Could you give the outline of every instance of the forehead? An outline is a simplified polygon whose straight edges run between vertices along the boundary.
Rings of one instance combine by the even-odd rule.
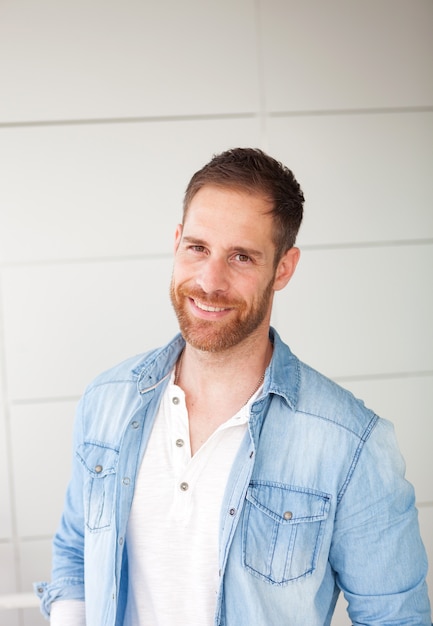
[[[252,234],[256,231],[267,235],[271,235],[273,219],[270,213],[272,206],[270,201],[263,195],[256,192],[249,192],[243,189],[236,189],[210,185],[205,185],[193,197],[187,210],[184,221],[184,228],[189,229],[195,227],[223,230],[234,232],[238,230],[248,231]]]

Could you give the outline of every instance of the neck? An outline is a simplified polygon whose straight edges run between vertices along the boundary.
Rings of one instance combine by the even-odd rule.
[[[189,422],[191,451],[193,455],[217,428],[240,410],[250,399],[259,388],[263,381],[265,370],[271,359],[273,347],[267,336],[266,341],[228,351],[221,353],[207,353],[198,350],[187,344],[177,364],[175,382],[184,390]]]
[[[264,372],[272,357],[273,347],[267,335],[265,340],[246,342],[229,350],[215,353],[198,350],[189,344],[186,345],[178,362],[176,373],[176,383],[180,384],[186,392],[194,388],[203,391],[209,387],[216,389],[226,386],[232,387],[239,387],[252,389]]]

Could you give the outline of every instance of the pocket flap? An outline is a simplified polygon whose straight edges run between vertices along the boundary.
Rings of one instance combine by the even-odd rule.
[[[119,455],[118,451],[103,444],[95,443],[85,442],[78,447],[76,454],[89,473],[95,478],[102,478],[110,474],[115,473]]]
[[[268,516],[282,524],[293,524],[303,522],[314,522],[326,519],[329,510],[330,502],[330,495],[318,491],[276,483],[256,481],[252,481],[248,489],[246,497],[248,500]]]

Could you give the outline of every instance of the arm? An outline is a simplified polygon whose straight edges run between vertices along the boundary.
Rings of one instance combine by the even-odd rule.
[[[71,479],[66,494],[63,512],[59,527],[54,537],[53,544],[52,583],[35,583],[35,590],[41,601],[41,610],[45,617],[49,618],[51,611],[51,604],[61,600],[69,601],[74,601],[75,606],[79,600],[84,608],[84,521],[83,498],[83,478],[81,464],[74,454]],[[74,431],[74,452],[81,440],[81,433],[80,404],[78,408]]]
[[[391,423],[380,419],[361,452],[345,491],[341,494],[335,521],[335,530],[330,553],[330,562],[337,575],[337,581],[348,602],[348,612],[354,625],[375,626],[392,624],[396,626],[431,626],[430,610],[426,586],[427,558],[420,536],[413,488],[404,478],[405,466],[397,445]]]

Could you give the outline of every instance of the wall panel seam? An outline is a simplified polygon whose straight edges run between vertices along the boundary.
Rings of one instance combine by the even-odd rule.
[[[247,111],[239,113],[226,113],[204,114],[154,116],[113,117],[65,119],[51,120],[27,120],[12,122],[0,121],[0,129],[32,127],[69,126],[134,124],[161,123],[180,122],[203,121],[233,120],[242,119],[253,119],[259,117],[259,113],[255,111]]]

